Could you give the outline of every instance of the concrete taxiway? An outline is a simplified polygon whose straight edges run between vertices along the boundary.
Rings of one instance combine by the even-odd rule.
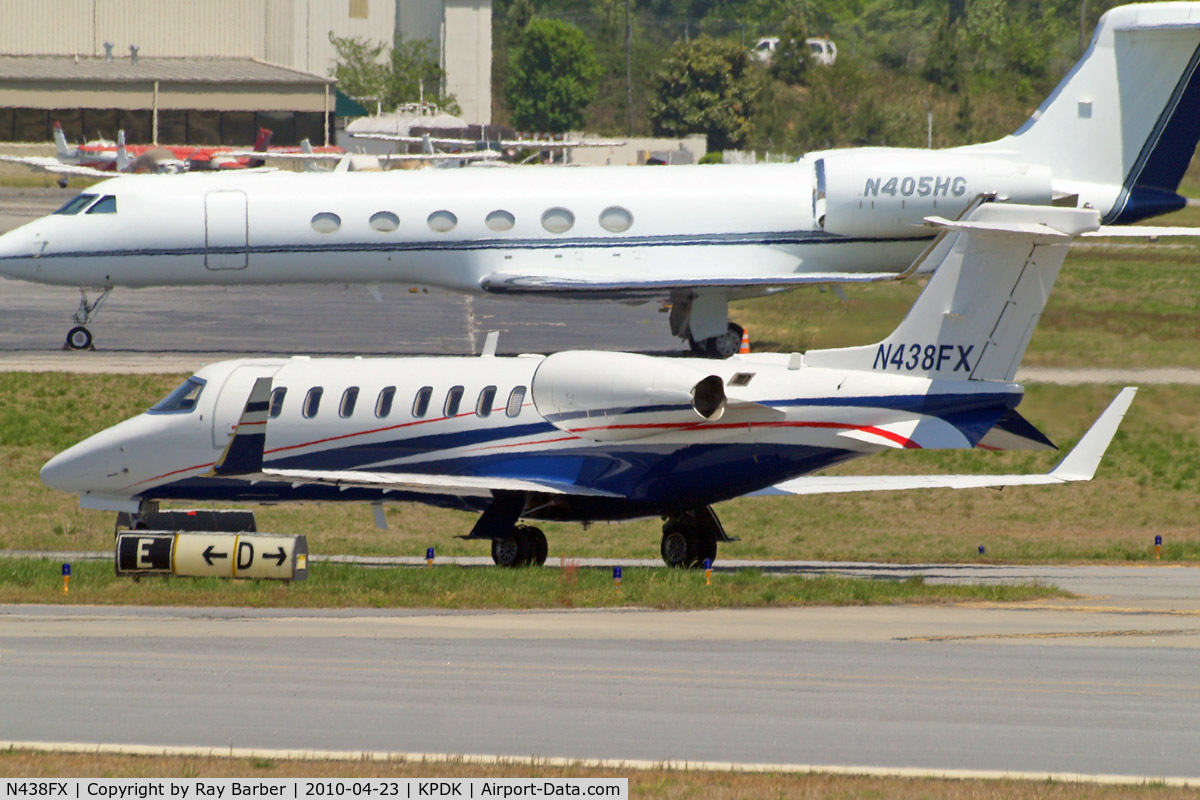
[[[11,740],[596,758],[1170,776],[1194,776],[1199,741],[1200,679],[1193,669],[1200,641],[1200,570],[1181,568],[1052,567],[1059,584],[1100,590],[1083,598],[1015,606],[971,605],[654,612],[645,610],[513,612],[113,608],[54,606],[0,606],[0,703],[5,709],[4,735]],[[877,574],[888,565],[807,565],[796,569]],[[986,568],[945,566],[945,580],[985,574]],[[1016,580],[1024,568],[993,568]]]

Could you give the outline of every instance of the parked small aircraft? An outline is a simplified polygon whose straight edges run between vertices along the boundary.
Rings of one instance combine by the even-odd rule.
[[[113,173],[142,173],[175,174],[192,171],[256,168],[262,166],[261,153],[268,152],[272,131],[265,128],[260,129],[252,151],[239,151],[230,146],[126,145],[124,130],[119,131],[117,142],[98,140],[73,147],[69,145],[60,124],[55,122],[53,128],[56,151],[56,157],[16,156],[0,154],[0,161],[23,164],[34,169],[64,176],[112,177]],[[279,148],[281,154],[298,148]]]
[[[1054,446],[1015,410],[1024,395],[1015,373],[1074,235],[1100,226],[1097,210],[987,203],[975,208],[963,221],[930,218],[943,231],[911,268],[938,267],[898,329],[876,345],[785,354],[739,355],[720,362],[622,353],[569,351],[546,356],[494,357],[494,338],[484,357],[243,359],[205,366],[149,411],[101,432],[52,458],[40,472],[47,486],[80,495],[81,506],[132,513],[135,528],[165,500],[240,502],[339,501],[375,503],[378,523],[384,501],[413,501],[483,512],[467,538],[490,540],[495,563],[510,566],[545,562],[546,536],[520,520],[594,521],[663,516],[661,552],[668,565],[694,565],[716,556],[717,542],[728,539],[710,505],[747,494],[1049,484],[1091,478],[1135,391],[1126,388],[1069,455],[1046,475],[821,478],[809,474],[851,459],[890,449],[1046,449]]]
[[[1186,201],[1175,192],[1200,137],[1200,3],[1148,3],[1115,8],[1103,16],[1086,53],[1022,129],[996,142],[949,149],[860,148],[811,152],[796,163],[757,165],[422,171],[414,173],[251,173],[120,178],[97,185],[51,215],[0,236],[0,275],[80,288],[82,295],[67,346],[90,347],[89,317],[113,286],[273,283],[402,283],[517,297],[670,302],[670,330],[704,354],[723,357],[737,351],[743,331],[728,320],[728,300],[803,286],[886,280],[909,264],[932,236],[920,223],[928,214],[954,218],[982,193],[1008,201],[1099,209],[1105,223],[1122,225],[1183,207]]]

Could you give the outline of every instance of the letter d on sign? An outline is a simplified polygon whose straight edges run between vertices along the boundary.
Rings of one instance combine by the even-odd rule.
[[[240,542],[238,546],[237,555],[237,569],[247,569],[253,564],[254,558],[254,549],[252,544],[248,542]]]

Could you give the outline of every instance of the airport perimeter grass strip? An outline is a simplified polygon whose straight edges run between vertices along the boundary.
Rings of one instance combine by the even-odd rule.
[[[183,777],[231,777],[278,778],[297,774],[306,777],[331,777],[335,775],[378,777],[386,767],[402,767],[414,777],[475,777],[482,771],[487,777],[529,776],[531,772],[552,773],[556,777],[588,777],[585,772],[602,772],[612,776],[634,775],[630,780],[630,796],[674,796],[653,791],[653,782],[640,780],[639,772],[664,779],[685,776],[695,787],[727,777],[779,775],[802,779],[816,777],[894,779],[906,782],[920,781],[921,796],[958,797],[959,792],[932,792],[930,781],[946,782],[949,788],[972,781],[994,791],[1009,783],[1017,790],[1003,796],[1026,796],[1026,789],[1034,790],[1030,796],[1047,797],[1050,784],[1062,788],[1103,786],[1152,789],[1200,787],[1200,777],[1177,777],[994,770],[879,767],[869,766],[703,761],[660,761],[629,759],[579,759],[558,757],[288,749],[0,741],[0,776],[9,777],[11,768],[19,758],[56,755],[152,759],[150,769],[144,762],[131,769],[120,769],[120,762],[107,761],[103,777],[143,777],[188,774]],[[280,769],[280,761],[310,770]],[[87,771],[76,768],[73,777],[85,776]],[[210,769],[204,769],[194,759],[204,759]],[[861,796],[843,791],[836,796]],[[20,777],[33,777],[27,768]],[[689,791],[686,796],[708,796]],[[734,796],[745,796],[745,787]],[[882,796],[868,791],[864,796]],[[244,763],[230,766],[230,760]]]
[[[59,560],[0,558],[0,603],[45,603],[69,605],[178,605],[299,608],[559,609],[563,608],[646,608],[667,610],[784,607],[808,605],[870,605],[948,603],[972,601],[1013,602],[1073,596],[1055,587],[1036,582],[1005,584],[928,584],[920,575],[899,580],[851,578],[827,575],[816,577],[767,575],[754,568],[706,577],[704,571],[639,568],[625,569],[618,585],[610,570],[569,565],[558,569],[441,566],[368,568],[344,564],[312,564],[306,580],[293,582],[150,576],[136,580],[115,575],[111,564],[91,562],[76,565],[65,593]]]

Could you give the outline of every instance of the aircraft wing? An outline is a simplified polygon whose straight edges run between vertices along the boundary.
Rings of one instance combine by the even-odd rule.
[[[572,484],[528,479],[465,476],[442,474],[312,470],[262,469],[259,473],[238,477],[255,481],[260,480],[285,481],[295,485],[308,484],[333,485],[343,489],[356,488],[381,489],[385,491],[394,491],[463,496],[490,497],[494,491],[527,492],[546,494],[603,497],[621,497],[617,494]]]
[[[318,153],[261,151],[247,150],[232,150],[230,151],[222,151],[220,155],[237,158],[251,158],[256,159],[301,162],[312,162],[323,161],[335,163],[345,157],[346,153],[330,153],[326,152]]]
[[[755,496],[816,494],[939,488],[978,488],[1056,484],[1091,480],[1102,458],[1136,393],[1136,387],[1125,387],[1116,397],[1070,452],[1048,473],[1040,474],[992,475],[911,475],[881,476],[806,476],[787,481],[754,493]]]
[[[1148,238],[1192,236],[1200,236],[1200,228],[1194,227],[1167,226],[1117,225],[1111,226],[1103,225],[1097,229],[1079,234],[1080,238],[1086,237],[1091,238]]]
[[[644,275],[611,275],[602,277],[505,273],[495,272],[482,277],[480,284],[485,291],[492,294],[533,295],[569,298],[581,295],[616,298],[649,298],[660,297],[678,289],[718,288],[731,289],[764,289],[819,285],[895,281],[905,277],[907,273],[848,273],[838,272],[767,275],[655,278]]]
[[[36,170],[55,174],[110,178],[116,174],[111,170],[105,171],[83,166],[65,164],[53,157],[27,157],[4,155],[0,155],[0,161],[10,163],[19,163]]]

